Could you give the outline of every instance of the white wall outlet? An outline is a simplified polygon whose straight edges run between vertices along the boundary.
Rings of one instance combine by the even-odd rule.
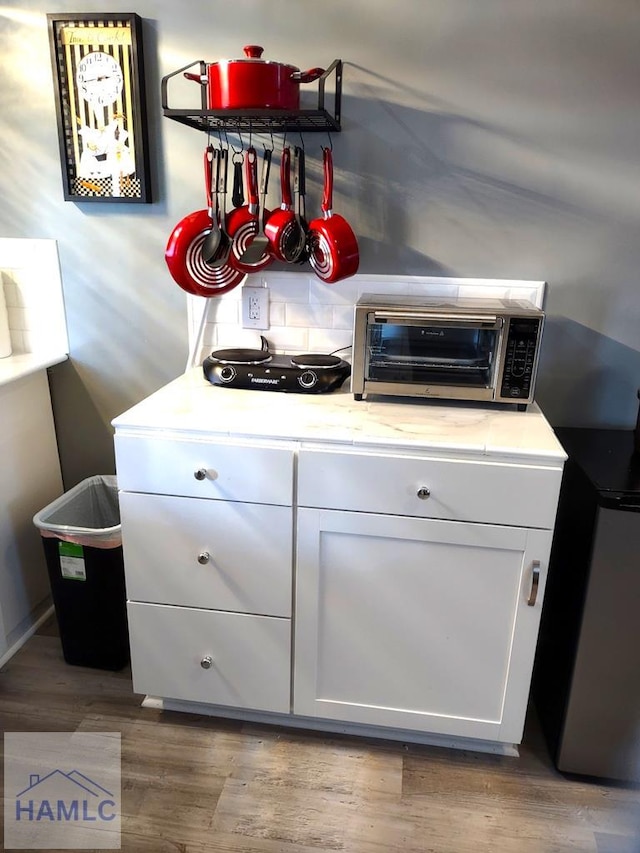
[[[269,328],[269,291],[267,287],[262,287],[244,286],[242,289],[242,324],[243,328],[261,329],[264,330]]]

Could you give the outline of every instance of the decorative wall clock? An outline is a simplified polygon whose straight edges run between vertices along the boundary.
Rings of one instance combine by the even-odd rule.
[[[104,14],[47,15],[49,29],[65,199],[74,201],[139,202],[151,202],[148,175],[148,138],[145,105],[141,21],[138,15],[131,13],[108,13]]]

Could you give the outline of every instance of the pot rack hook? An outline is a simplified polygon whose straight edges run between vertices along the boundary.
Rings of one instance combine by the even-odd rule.
[[[271,147],[270,149],[273,153],[275,150],[275,146],[273,132],[272,127],[270,127],[269,130],[270,139],[271,143]],[[267,151],[266,146],[262,146],[266,149]]]
[[[232,152],[232,163],[242,162],[244,158],[243,156],[244,148],[242,137],[240,130],[238,129],[237,133],[240,143],[240,148],[238,149],[232,144],[229,141],[227,135],[225,128],[225,136],[227,139],[227,145],[231,148]]]

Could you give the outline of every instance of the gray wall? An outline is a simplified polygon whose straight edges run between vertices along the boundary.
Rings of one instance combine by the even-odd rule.
[[[182,371],[187,355],[185,298],[168,274],[163,257],[167,237],[180,217],[203,206],[201,166],[205,136],[160,116],[159,78],[193,60],[238,57],[245,42],[264,44],[266,57],[305,67],[345,60],[343,132],[333,138],[337,177],[334,206],[353,223],[361,244],[361,272],[543,279],[549,282],[548,313],[538,397],[552,424],[631,426],[635,420],[640,372],[638,273],[640,266],[640,6],[633,0],[364,0],[195,2],[138,1],[134,9],[143,17],[154,201],[151,205],[77,204],[63,201],[45,13],[51,8],[33,0],[8,1],[0,9],[0,44],[2,48],[0,222],[1,236],[52,237],[59,240],[72,359],[51,373],[66,485],[113,466],[111,418]],[[318,153],[326,138],[309,134],[305,139],[310,165],[310,209],[318,208]],[[84,1],[82,11],[106,11],[104,2]],[[59,0],[55,11],[77,12],[77,3]],[[108,11],[131,11],[131,3],[112,2]]]

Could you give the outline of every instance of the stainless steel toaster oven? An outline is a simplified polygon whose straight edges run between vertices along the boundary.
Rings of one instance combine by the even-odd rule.
[[[485,298],[442,299],[417,296],[388,296],[364,294],[355,305],[351,390],[358,401],[369,394],[479,401],[495,403],[514,403],[523,408],[533,400],[545,312],[524,300]]]

